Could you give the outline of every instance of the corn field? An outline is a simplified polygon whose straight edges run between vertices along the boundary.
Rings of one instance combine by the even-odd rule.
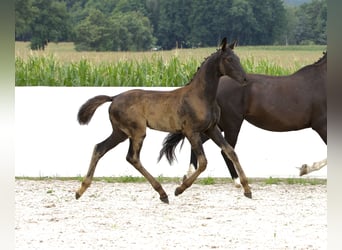
[[[215,51],[215,48],[192,49],[181,49],[170,51],[144,52],[76,52],[69,48],[70,44],[56,45],[49,50],[37,52],[28,51],[26,47],[16,44],[15,70],[15,80],[16,86],[146,86],[151,87],[164,86],[173,87],[182,86],[188,83],[205,58]],[[325,46],[296,47],[285,49],[281,47],[270,47],[238,47],[235,52],[240,57],[242,65],[246,72],[273,75],[289,75],[303,66],[317,61],[325,50]]]

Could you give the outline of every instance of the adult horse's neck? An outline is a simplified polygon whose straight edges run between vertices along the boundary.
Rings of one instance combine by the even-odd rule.
[[[209,102],[214,102],[216,96],[219,80],[222,75],[219,68],[220,63],[220,59],[219,52],[216,52],[205,60],[200,67],[194,77],[190,83],[191,87],[198,92],[198,95],[205,99]]]

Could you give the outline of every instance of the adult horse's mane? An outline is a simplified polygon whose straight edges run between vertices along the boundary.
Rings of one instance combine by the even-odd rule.
[[[318,60],[313,64],[318,64],[325,60],[327,60],[327,51],[325,51],[324,53],[323,51],[323,56]]]
[[[303,67],[296,72],[294,73],[297,73],[308,69],[312,67],[313,66],[318,66],[324,63],[326,63],[327,57],[327,51],[325,51],[324,53],[323,51],[323,56],[320,58],[315,62],[309,65]]]

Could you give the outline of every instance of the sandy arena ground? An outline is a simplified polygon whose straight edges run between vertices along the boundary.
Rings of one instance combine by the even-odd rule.
[[[15,237],[16,249],[166,249],[315,249],[327,249],[327,185],[266,185],[259,183],[252,184],[253,199],[244,198],[241,189],[237,189],[231,184],[200,185],[195,184],[178,197],[173,196],[177,183],[163,184],[164,188],[169,195],[170,205],[161,203],[158,195],[148,183],[116,183],[94,182],[80,199],[76,201],[74,192],[81,184],[77,181],[62,181],[52,180],[40,181],[16,180],[15,191]]]

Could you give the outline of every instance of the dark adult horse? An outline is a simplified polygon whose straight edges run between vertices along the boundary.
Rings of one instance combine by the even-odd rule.
[[[313,64],[305,66],[293,74],[288,76],[272,76],[257,74],[248,74],[248,84],[245,86],[238,85],[235,80],[225,76],[220,79],[217,94],[217,101],[221,109],[221,115],[219,123],[219,127],[224,133],[224,137],[231,146],[235,147],[241,126],[244,119],[256,126],[265,130],[281,132],[298,130],[307,128],[311,128],[317,132],[323,141],[327,144],[327,112],[326,95],[327,73],[327,51],[323,57]],[[174,133],[168,135],[164,140],[159,159],[165,154],[170,163],[175,157],[174,150],[178,143],[185,138],[181,133]],[[326,159],[320,162],[314,163],[312,167],[305,164],[302,166],[300,175],[319,169],[326,164]],[[238,176],[229,159],[224,154],[223,156],[232,177],[236,184]],[[197,169],[197,162],[192,151],[190,169],[192,166]],[[208,139],[204,136],[202,136],[203,143]]]
[[[239,175],[241,183],[244,188],[244,193],[247,197],[251,197],[251,191],[246,177],[235,153],[233,148],[225,141],[217,125],[220,113],[216,100],[217,87],[221,76],[228,75],[241,83],[246,82],[246,76],[239,59],[232,50],[236,44],[227,45],[227,41],[224,37],[220,49],[208,57],[202,64],[190,82],[185,86],[172,91],[159,91],[131,90],[112,97],[103,95],[93,97],[81,106],[78,115],[79,124],[87,124],[98,107],[106,102],[111,102],[109,109],[109,117],[113,130],[111,135],[105,140],[95,146],[88,171],[79,189],[76,193],[77,200],[91,184],[97,163],[102,156],[117,145],[129,138],[130,144],[126,158],[150,183],[159,194],[161,201],[168,203],[168,197],[161,185],[143,166],[140,161],[140,152],[146,133],[146,127],[157,130],[175,133],[182,133],[189,141],[199,163],[198,169],[190,176],[184,179],[182,184],[175,191],[175,195],[179,195],[187,189],[206,168],[207,162],[202,145],[201,134],[205,134],[214,141],[234,164]]]

